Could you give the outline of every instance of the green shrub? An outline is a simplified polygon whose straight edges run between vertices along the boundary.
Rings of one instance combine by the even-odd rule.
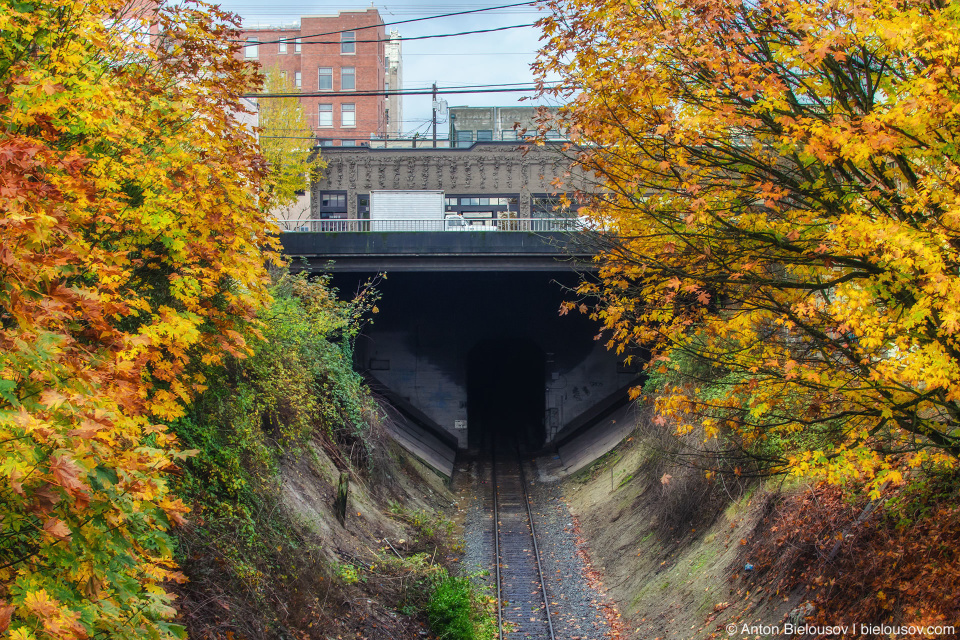
[[[426,609],[431,628],[441,640],[490,640],[495,636],[496,627],[491,606],[491,599],[482,597],[468,577],[453,577],[447,576],[438,582],[428,603]]]
[[[472,640],[476,638],[472,617],[471,586],[468,579],[462,578],[449,577],[438,584],[427,606],[427,612],[431,627],[436,632],[440,638],[452,640]]]

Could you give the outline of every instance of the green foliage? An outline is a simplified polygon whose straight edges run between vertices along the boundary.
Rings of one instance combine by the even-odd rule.
[[[271,176],[270,189],[274,203],[281,206],[288,206],[296,200],[297,192],[307,189],[311,180],[317,179],[326,163],[318,158],[310,159],[315,137],[307,124],[303,108],[299,100],[280,98],[260,98],[259,105],[260,144],[264,158],[269,164]],[[278,66],[267,71],[263,89],[264,93],[283,93],[290,94],[299,92],[291,79],[281,74]]]
[[[707,341],[702,331],[692,331],[687,345],[671,349],[651,366],[642,391],[650,397],[684,394],[697,400],[697,418],[716,425],[713,430],[714,441],[700,450],[700,463],[712,470],[735,470],[739,473],[759,473],[764,475],[789,471],[784,464],[790,452],[800,449],[833,452],[838,448],[844,436],[839,420],[826,419],[814,421],[802,430],[782,431],[777,429],[779,422],[774,416],[760,415],[754,411],[762,403],[766,390],[763,383],[749,371],[729,369],[707,355],[704,346]],[[792,407],[798,413],[811,411],[803,395],[780,399],[782,406]],[[689,428],[679,435],[687,435],[694,430]],[[730,340],[728,349],[735,349],[734,341]],[[748,429],[743,426],[747,421],[753,425]],[[730,403],[728,398],[737,398],[738,402]]]
[[[336,575],[340,580],[346,584],[355,584],[360,582],[361,578],[357,569],[358,568],[351,564],[339,564],[336,569]]]
[[[281,455],[301,455],[309,438],[318,432],[327,437],[342,435],[363,438],[367,424],[365,417],[372,411],[371,401],[359,375],[352,369],[352,342],[364,313],[372,307],[375,295],[369,290],[351,302],[338,301],[326,278],[310,280],[304,275],[281,277],[272,290],[274,301],[259,323],[259,340],[251,339],[255,351],[249,358],[232,360],[225,368],[216,367],[204,372],[208,387],[186,415],[172,426],[184,445],[198,453],[185,464],[188,472],[181,480],[181,489],[190,497],[200,500],[202,507],[245,520],[260,498],[258,490],[273,481]]]
[[[651,368],[644,384],[644,392],[650,395],[656,394],[669,386],[695,386],[699,395],[706,398],[719,396],[729,384],[735,383],[730,372],[705,358],[697,348],[693,346],[692,348],[671,350],[662,360],[662,365]],[[690,342],[696,346],[700,341],[693,337]]]
[[[960,493],[960,473],[954,470],[942,470],[934,469],[922,474],[918,474],[905,483],[901,490],[895,493],[887,500],[883,513],[884,517],[899,530],[904,530],[915,524],[928,521],[945,505],[954,506]]]
[[[236,593],[250,610],[243,613],[267,620],[277,616],[268,610],[282,600],[288,607],[286,588],[313,594],[326,578],[338,576],[344,584],[354,584],[360,579],[357,568],[347,565],[328,567],[315,540],[280,507],[280,463],[311,455],[311,440],[332,449],[346,441],[356,451],[368,450],[369,421],[375,419],[374,406],[360,377],[352,368],[352,341],[377,298],[371,286],[352,301],[339,301],[327,278],[309,279],[305,274],[280,276],[271,288],[273,300],[246,336],[253,352],[247,357],[230,359],[225,366],[211,366],[201,371],[206,387],[184,416],[170,425],[180,440],[194,455],[184,461],[176,489],[192,506],[196,526],[181,534],[179,554],[195,591]]]
[[[455,577],[445,576],[436,586],[426,608],[432,630],[443,640],[489,640],[495,637],[497,630],[490,599],[481,595],[468,577]]]

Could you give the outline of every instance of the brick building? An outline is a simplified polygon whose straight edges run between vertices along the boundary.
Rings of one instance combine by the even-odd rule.
[[[326,93],[320,97],[305,96],[301,98],[308,124],[324,146],[356,146],[387,135],[387,100],[382,94],[385,88],[386,36],[383,20],[375,7],[364,10],[344,10],[335,15],[302,16],[299,26],[242,30],[242,37],[246,42],[243,53],[247,60],[257,60],[265,73],[275,66],[304,93]],[[382,95],[363,95],[379,91]]]

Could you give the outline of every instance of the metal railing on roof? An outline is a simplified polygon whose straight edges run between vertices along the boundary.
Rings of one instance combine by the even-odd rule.
[[[583,230],[583,223],[577,218],[514,218],[473,220],[456,217],[449,217],[445,219],[402,219],[380,220],[358,219],[304,219],[275,221],[283,232],[321,233],[352,232],[556,232],[571,232]]]

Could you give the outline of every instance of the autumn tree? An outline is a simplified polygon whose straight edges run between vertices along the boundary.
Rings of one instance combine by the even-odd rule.
[[[169,492],[167,478],[182,455],[163,422],[181,415],[184,404],[205,385],[197,365],[248,352],[240,331],[267,299],[265,264],[273,248],[261,207],[270,204],[262,188],[265,167],[252,132],[237,119],[245,109],[239,94],[258,89],[256,76],[238,56],[234,18],[202,3],[189,0],[172,5],[118,0],[35,0],[5,4],[0,16],[0,421],[0,633],[19,640],[57,638],[171,638],[183,631],[168,622],[174,612],[164,582],[179,579],[166,530],[183,519],[187,508]]]
[[[614,346],[654,345],[649,370],[664,372],[682,361],[695,362],[687,383],[667,385],[658,401],[659,414],[688,430],[696,419],[710,437],[721,437],[729,453],[750,454],[766,472],[821,473],[835,480],[859,475],[875,488],[900,478],[903,464],[955,464],[960,451],[960,150],[960,78],[958,74],[960,5],[936,0],[875,1],[761,0],[554,0],[542,25],[546,42],[536,66],[542,80],[562,78],[555,93],[569,102],[560,115],[576,144],[573,161],[596,176],[598,187],[581,212],[591,218],[598,250],[598,281],[581,286]]]
[[[282,226],[285,221],[309,218],[309,203],[306,198],[297,196],[307,190],[311,182],[320,178],[320,172],[326,165],[314,151],[315,137],[308,125],[300,99],[293,97],[263,97],[258,99],[260,142],[263,154],[270,167],[270,187],[275,205],[272,214]],[[263,93],[268,94],[284,94],[293,95],[299,92],[292,82],[277,66],[267,71]]]

